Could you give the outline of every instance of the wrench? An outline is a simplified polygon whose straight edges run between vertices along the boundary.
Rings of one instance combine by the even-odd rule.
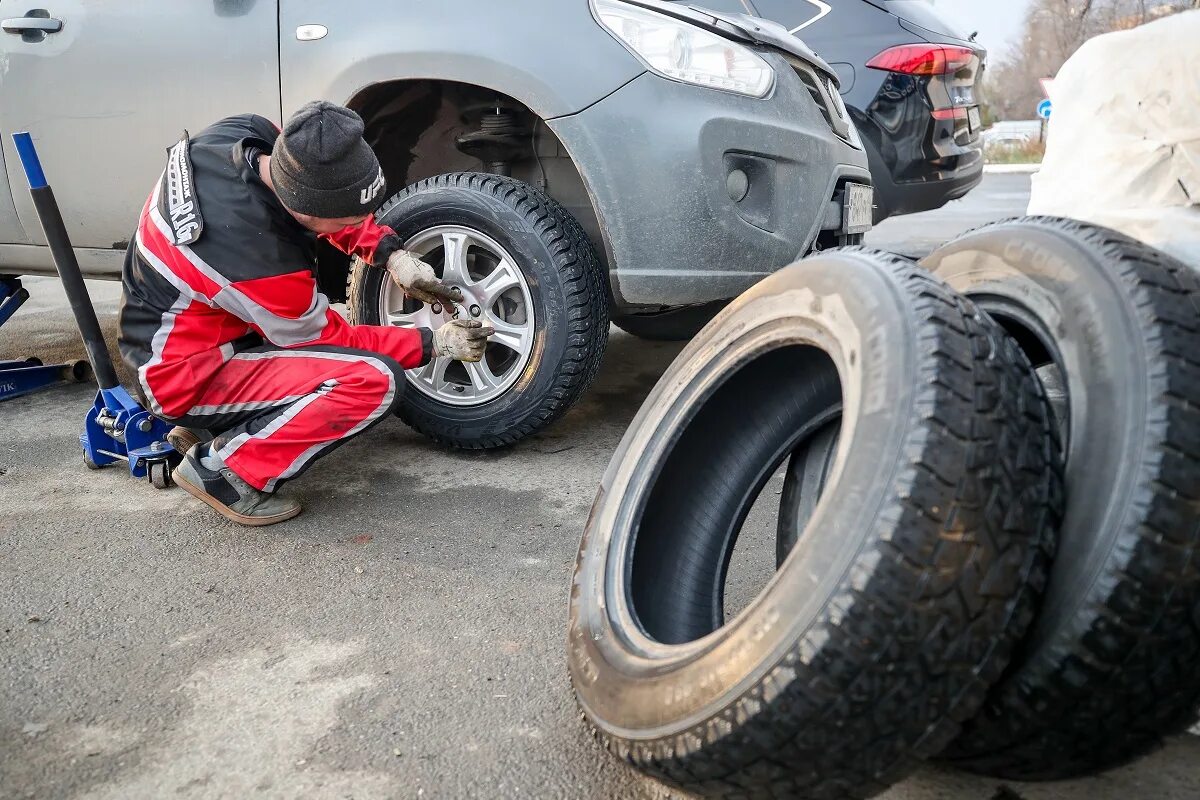
[[[435,295],[426,291],[406,287],[404,291],[412,298],[433,306],[449,307],[453,319],[458,319],[460,314],[460,305],[463,301],[462,291],[457,287],[451,287],[448,297]]]

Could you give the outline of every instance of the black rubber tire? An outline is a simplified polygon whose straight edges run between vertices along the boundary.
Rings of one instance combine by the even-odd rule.
[[[1183,731],[1195,720],[1200,698],[1200,301],[1192,271],[1163,253],[1112,231],[1064,219],[1032,218],[998,223],[967,234],[932,253],[923,264],[1000,319],[1041,361],[1051,356],[1065,378],[1071,432],[1066,449],[1067,509],[1043,607],[1018,657],[979,714],[943,756],[952,764],[992,776],[1025,780],[1069,778],[1116,766],[1152,749],[1166,736]]]
[[[467,449],[505,447],[546,427],[567,411],[593,381],[606,348],[609,325],[605,276],[592,245],[576,220],[558,203],[534,187],[510,178],[480,173],[454,173],[429,178],[408,187],[381,206],[376,219],[393,228],[404,241],[436,225],[454,224],[476,229],[496,240],[512,255],[528,283],[534,306],[536,340],[532,357],[512,389],[486,404],[464,408],[442,403],[415,390],[406,391],[397,413],[410,426],[439,443]],[[351,318],[355,323],[380,324],[379,299],[386,275],[356,260],[350,271],[347,293]]]
[[[779,515],[776,542],[776,559],[777,567],[782,565],[808,525],[826,485],[839,446],[841,422],[839,409],[836,419],[831,420],[809,439],[799,444],[790,458],[779,507],[789,511]]]
[[[640,409],[606,471],[583,536],[571,594],[568,663],[579,704],[600,741],[622,760],[672,785],[710,796],[838,798],[871,796],[908,773],[920,759],[938,753],[978,708],[1029,621],[1050,555],[1061,492],[1048,408],[1028,365],[975,308],[907,260],[854,247],[825,253],[780,271],[739,298],[683,350]],[[793,447],[821,429],[842,406],[853,423],[830,474],[830,491],[798,547],[761,594],[737,618],[722,626],[722,583],[739,527],[756,496]]]
[[[724,308],[729,304],[729,300],[719,301],[652,314],[618,314],[612,316],[612,323],[622,330],[639,338],[655,341],[683,341],[690,340]]]

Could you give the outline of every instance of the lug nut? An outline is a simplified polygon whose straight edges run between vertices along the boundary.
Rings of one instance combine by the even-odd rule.
[[[481,310],[480,306],[472,304],[469,310],[471,315],[474,317],[479,317],[481,314]]]
[[[442,306],[439,304],[432,304],[431,309],[432,313],[437,314],[442,314]]]

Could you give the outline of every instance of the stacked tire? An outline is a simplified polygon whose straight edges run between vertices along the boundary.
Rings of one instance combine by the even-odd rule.
[[[859,247],[826,252],[784,269],[736,300],[694,339],[662,378],[631,425],[605,474],[582,540],[571,596],[569,664],[578,702],[600,742],[624,761],[669,784],[710,797],[872,797],[930,757],[1003,778],[1053,778],[1093,771],[1133,757],[1192,722],[1200,699],[1200,557],[1200,295],[1187,268],[1118,234],[1064,221],[1029,219],[984,228],[949,244],[921,265]],[[731,621],[723,617],[725,576],[740,527],[764,487],[782,467],[787,471],[779,509],[777,571],[763,591]]]
[[[1068,220],[1033,218],[996,224],[963,236],[925,259],[925,266],[1000,321],[1065,389],[1064,408],[1058,415],[1065,435],[1068,500],[1058,552],[1035,625],[982,711],[943,755],[948,761],[984,774],[1024,780],[1074,777],[1121,764],[1157,746],[1165,736],[1185,731],[1195,720],[1200,701],[1200,399],[1200,296],[1194,270],[1154,249],[1112,231]]]

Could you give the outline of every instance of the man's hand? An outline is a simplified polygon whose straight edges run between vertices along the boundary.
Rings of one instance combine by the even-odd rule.
[[[422,261],[411,253],[404,250],[395,250],[386,261],[386,268],[393,280],[406,294],[415,299],[429,304],[440,303],[453,303],[456,299],[456,293],[438,279],[431,266]]]
[[[433,336],[433,357],[449,357],[457,361],[477,362],[482,361],[488,338],[496,332],[492,327],[485,327],[477,320],[456,320],[451,321],[434,331]]]

